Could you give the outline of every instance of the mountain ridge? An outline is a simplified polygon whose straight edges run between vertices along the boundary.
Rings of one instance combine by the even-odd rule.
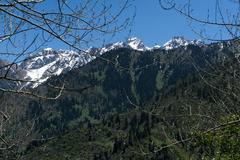
[[[80,67],[88,63],[97,57],[107,52],[120,48],[127,48],[142,52],[145,51],[149,51],[157,49],[161,49],[168,50],[175,49],[179,47],[185,47],[188,45],[204,45],[198,40],[192,40],[194,41],[187,40],[183,37],[178,37],[176,36],[162,46],[158,45],[151,47],[145,46],[143,42],[139,38],[135,37],[131,37],[124,42],[122,41],[114,43],[111,43],[99,48],[90,47],[90,48],[84,51],[80,52],[69,50],[63,50],[61,49],[57,51],[51,48],[46,48],[36,54],[32,54],[20,63],[18,64],[20,69],[24,71],[25,74],[22,79],[29,82],[23,83],[16,85],[21,89],[27,87],[34,88],[47,81],[50,77],[59,75],[67,72],[75,68]]]

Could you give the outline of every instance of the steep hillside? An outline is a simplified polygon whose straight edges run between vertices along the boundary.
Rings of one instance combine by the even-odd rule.
[[[190,44],[167,50],[162,48],[142,51],[134,50],[130,48],[120,48],[112,50],[93,60],[85,65],[55,77],[50,78],[44,85],[36,88],[42,94],[49,96],[55,95],[59,91],[47,86],[60,86],[64,83],[66,88],[60,98],[55,101],[39,100],[26,100],[23,113],[22,124],[29,122],[35,122],[31,129],[33,137],[39,141],[30,141],[24,153],[27,160],[36,158],[45,159],[156,159],[195,159],[201,158],[201,150],[190,147],[191,142],[178,143],[172,147],[165,147],[170,144],[187,139],[195,132],[203,131],[218,125],[218,120],[228,115],[239,114],[238,97],[239,93],[236,87],[240,84],[236,78],[238,74],[238,61],[235,50],[234,43],[216,43],[208,45],[199,45]]]

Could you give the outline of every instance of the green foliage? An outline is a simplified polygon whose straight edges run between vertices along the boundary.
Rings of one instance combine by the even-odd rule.
[[[198,149],[201,154],[202,159],[213,159],[213,158],[217,160],[239,160],[240,158],[240,137],[239,139],[240,133],[240,116],[238,115],[231,115],[233,116],[223,118],[221,121],[222,124],[227,124],[221,126],[220,127],[208,132],[199,132],[194,135],[196,138],[195,142],[194,147]],[[234,121],[238,121],[238,123],[231,124],[231,122],[236,122]]]
[[[198,132],[213,127],[218,119],[239,111],[239,100],[221,93],[216,89],[205,83],[199,75],[199,71],[194,68],[193,63],[200,68],[206,81],[223,90],[237,85],[230,84],[232,72],[228,70],[233,61],[226,58],[224,62],[219,63],[218,59],[223,59],[229,56],[228,52],[220,54],[216,47],[205,47],[189,46],[185,49],[181,48],[167,51],[159,49],[146,52],[141,52],[125,49],[114,50],[102,55],[107,59],[118,62],[121,67],[109,63],[98,58],[84,66],[52,79],[47,83],[58,84],[65,82],[67,88],[73,88],[75,92],[65,91],[57,101],[37,101],[25,103],[26,115],[22,120],[22,124],[30,119],[37,118],[33,130],[34,138],[44,138],[55,137],[40,145],[28,147],[26,151],[26,159],[101,159],[105,160],[110,159],[144,159],[160,160],[165,159],[199,159],[203,157],[207,159],[216,158],[234,159],[238,158],[239,140],[239,127],[235,125],[226,126],[213,132]],[[165,147],[173,143],[186,139],[191,132],[196,132],[196,138],[194,143],[178,143],[169,147]],[[47,91],[47,95],[55,95],[56,90],[45,88],[43,94]],[[88,85],[92,86],[82,93],[80,89]],[[233,120],[228,117],[220,123],[225,123]],[[17,122],[16,130],[21,127]],[[223,104],[227,104],[227,108]]]
[[[51,140],[37,148],[33,149],[29,149],[26,153],[25,158],[28,159],[59,159],[59,160],[68,158],[71,159],[95,159],[114,159],[112,160],[124,159],[131,160],[138,159],[142,160],[151,158],[156,159],[160,159],[164,158],[171,159],[176,159],[176,155],[172,153],[177,153],[177,147],[173,150],[168,150],[168,149],[154,153],[154,150],[166,144],[166,142],[163,138],[159,136],[159,131],[151,133],[153,130],[158,128],[160,126],[154,126],[150,122],[154,118],[151,115],[145,112],[135,110],[134,112],[120,115],[118,114],[113,114],[109,116],[105,120],[98,124],[94,124],[92,123],[86,126],[79,126],[79,128],[68,133]]]

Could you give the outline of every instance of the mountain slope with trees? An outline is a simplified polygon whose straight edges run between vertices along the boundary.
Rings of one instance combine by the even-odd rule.
[[[46,84],[37,88],[41,94],[54,95],[57,90],[48,86],[56,86],[64,83],[68,90],[64,90],[62,95],[56,101],[44,100],[26,100],[23,107],[21,122],[25,127],[28,121],[35,124],[31,126],[31,138],[26,141],[25,148],[21,154],[29,159],[39,158],[46,159],[82,159],[147,159],[185,159],[189,158],[198,159],[205,155],[210,158],[215,155],[215,151],[206,149],[209,144],[205,144],[204,138],[198,140],[200,134],[205,138],[205,133],[212,129],[215,134],[214,127],[221,126],[223,118],[227,119],[224,123],[233,122],[226,117],[236,116],[235,120],[239,122],[238,94],[237,86],[239,82],[235,78],[238,74],[238,58],[235,54],[235,42],[215,43],[204,46],[189,45],[170,50],[158,49],[144,52],[123,48],[109,51],[101,57],[110,61],[104,61],[99,57],[86,65],[56,77],[52,77]],[[228,124],[235,129],[229,136],[233,136],[239,130],[239,123]],[[237,146],[239,142],[235,141],[233,146]],[[232,154],[226,151],[226,157]],[[222,133],[220,129],[215,132]],[[220,145],[225,145],[221,141]]]

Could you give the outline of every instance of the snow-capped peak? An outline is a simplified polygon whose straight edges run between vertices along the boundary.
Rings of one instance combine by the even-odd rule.
[[[51,48],[46,48],[42,50],[46,51],[53,51],[53,49]]]
[[[149,47],[146,47],[140,39],[136,37],[131,37],[133,38],[128,38],[127,41],[123,42],[119,42],[113,43],[106,45],[98,50],[100,50],[100,55],[111,50],[113,50],[119,48],[130,48],[134,50],[140,51],[144,51],[150,49]]]
[[[48,49],[44,49],[40,52],[38,54],[32,55],[20,64],[19,64],[22,69],[26,71],[25,80],[33,81],[37,81],[39,83],[33,83],[35,84],[29,83],[23,85],[26,86],[30,86],[34,88],[38,86],[41,83],[45,82],[50,77],[55,75],[59,75],[64,72],[68,71],[76,67],[82,66],[83,65],[89,62],[96,57],[90,55],[90,54],[84,52],[80,53],[74,51],[64,50],[55,51],[55,50],[46,48]]]
[[[122,42],[116,42],[116,43],[105,45],[104,47],[100,48],[100,52],[99,53],[100,55],[111,50],[124,47],[124,43]]]
[[[177,36],[179,37],[174,37],[170,40],[164,44],[162,48],[166,50],[168,50],[176,48],[183,46],[186,46],[191,44],[194,45],[199,45],[203,43],[199,40],[194,40],[192,41],[188,40],[181,36]]]
[[[129,38],[127,41],[127,45],[131,48],[135,50],[142,51],[146,50],[146,48],[142,41],[136,37],[131,37],[133,38]]]

